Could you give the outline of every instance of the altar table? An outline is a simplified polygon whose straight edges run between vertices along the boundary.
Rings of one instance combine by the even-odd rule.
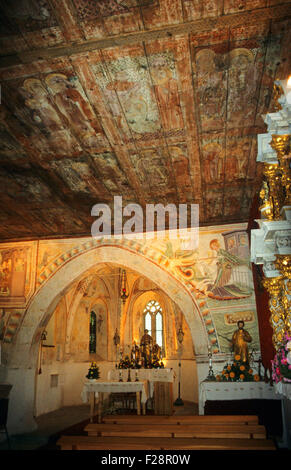
[[[215,401],[220,400],[239,400],[262,399],[281,399],[275,392],[274,387],[272,387],[268,384],[264,382],[226,382],[206,381],[200,382],[199,393],[199,415],[204,415],[204,407],[207,400],[211,400]]]
[[[146,414],[145,404],[147,400],[149,395],[148,390],[148,385],[147,381],[129,382],[101,382],[97,380],[89,380],[84,383],[84,386],[81,395],[83,402],[90,402],[90,422],[93,422],[93,418],[95,411],[95,398],[98,398],[98,422],[101,422],[102,411],[103,395],[105,393],[129,393],[136,392],[137,402],[137,414],[140,415],[141,413],[141,404],[142,408],[143,414]]]
[[[134,381],[138,376],[138,380],[145,380],[148,382],[149,390],[149,397],[154,399],[154,413],[157,415],[173,415],[173,384],[175,377],[173,369],[167,368],[148,369],[143,368],[139,369],[116,369],[109,371],[108,375],[109,379],[118,380],[120,375],[125,382],[128,376],[129,371],[131,380]]]
[[[174,380],[174,373],[173,369],[168,368],[158,369],[148,369],[143,368],[139,369],[129,369],[130,373],[131,381],[135,381],[137,375],[139,381],[148,381],[149,387],[149,395],[152,399],[154,388],[154,382],[167,382],[172,383]],[[115,369],[108,372],[108,379],[111,380],[118,381],[121,373],[122,380],[126,382],[128,377],[128,369]]]

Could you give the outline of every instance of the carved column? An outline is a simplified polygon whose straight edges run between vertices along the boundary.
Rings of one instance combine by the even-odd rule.
[[[283,277],[281,301],[284,309],[284,328],[287,333],[291,335],[291,257],[287,255],[276,255],[276,260],[275,265],[278,270],[282,275]]]
[[[269,308],[271,313],[270,322],[273,329],[273,337],[272,335],[273,344],[276,350],[279,348],[284,336],[285,330],[285,312],[284,307],[282,301],[282,295],[283,277],[277,277],[275,278],[265,278],[263,281],[263,285],[268,292],[270,297],[269,302]]]
[[[281,180],[281,172],[278,164],[265,164],[264,169],[264,174],[266,178],[269,190],[269,202],[272,206],[272,213],[269,212],[269,216],[267,218],[270,220],[280,220],[281,216],[280,212],[282,205],[283,196]]]
[[[272,148],[276,151],[279,162],[279,170],[281,178],[282,185],[285,193],[282,201],[283,205],[291,205],[291,171],[289,166],[291,157],[290,150],[290,137],[289,133],[284,135],[272,135],[272,140],[270,144]]]
[[[287,79],[285,80],[276,80],[273,90],[273,96],[275,104],[275,113],[269,113],[263,118],[268,128],[268,134],[258,134],[258,161],[264,164],[264,178],[260,193],[260,205],[261,219],[256,220],[260,228],[252,230],[251,255],[252,263],[262,264],[265,277],[263,284],[270,296],[269,305],[271,314],[270,323],[273,329],[273,342],[275,349],[279,347],[285,332],[291,333],[291,197],[291,172],[290,165],[291,155],[290,151],[291,131],[291,88]]]

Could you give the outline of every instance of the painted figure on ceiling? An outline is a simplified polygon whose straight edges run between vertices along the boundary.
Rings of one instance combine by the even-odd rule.
[[[235,120],[239,119],[244,121],[250,117],[254,111],[257,103],[257,100],[255,96],[258,76],[258,70],[255,66],[254,60],[255,60],[253,52],[251,50],[244,48],[238,48],[231,51],[229,54],[230,65],[229,70],[229,84],[228,115],[232,120],[232,124],[235,125]]]
[[[204,170],[203,175],[204,173],[205,182],[208,183],[223,182],[224,155],[223,148],[216,142],[211,142],[203,146],[204,166]]]
[[[29,109],[32,121],[33,129],[38,129],[37,138],[34,140],[38,149],[39,147],[45,152],[47,145],[44,140],[47,139],[52,150],[57,154],[67,154],[77,148],[77,143],[68,131],[64,127],[61,120],[49,99],[48,94],[44,86],[40,80],[35,78],[30,78],[25,80],[21,89],[21,92],[25,99],[25,106]],[[20,119],[26,121],[25,117],[21,112]],[[42,134],[43,139],[40,138],[40,134]]]
[[[45,80],[54,97],[55,102],[60,112],[66,119],[69,124],[85,146],[89,148],[95,148],[99,149],[101,145],[106,145],[107,143],[103,135],[102,129],[88,103],[77,88],[77,84],[74,83],[74,77],[70,80],[65,74],[54,73],[47,76]]]
[[[144,83],[144,76],[139,76],[133,65],[130,64],[128,70],[120,69],[114,73],[114,80],[108,83],[103,90],[103,92],[108,100],[111,110],[117,121],[118,128],[124,128],[127,122],[128,126],[135,132],[140,134],[148,132],[155,132],[159,126],[157,119],[153,118],[150,111],[152,105],[146,92],[148,87],[147,83]],[[134,77],[134,79],[131,77],[131,70]]]
[[[183,129],[184,125],[180,104],[179,93],[177,81],[170,66],[165,58],[161,56],[154,58],[151,63],[151,67],[150,69],[154,84],[154,93],[157,100],[164,130],[169,131],[175,129]]]

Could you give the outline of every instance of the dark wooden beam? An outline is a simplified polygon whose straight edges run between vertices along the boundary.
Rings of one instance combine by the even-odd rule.
[[[260,24],[272,20],[279,20],[291,18],[291,4],[287,3],[249,11],[215,17],[201,19],[177,25],[171,25],[157,30],[143,31],[117,36],[112,36],[107,38],[95,40],[83,40],[79,42],[69,43],[67,45],[44,48],[20,52],[18,54],[0,57],[0,68],[26,63],[31,63],[37,60],[50,59],[65,56],[71,56],[92,51],[97,50],[139,43],[165,38],[170,36],[190,34],[194,35],[199,33],[228,28],[234,28],[242,26],[250,26]]]

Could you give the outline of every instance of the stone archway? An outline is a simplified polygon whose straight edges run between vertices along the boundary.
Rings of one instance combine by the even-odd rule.
[[[29,303],[22,325],[15,342],[12,355],[9,362],[8,379],[12,383],[21,385],[20,389],[14,388],[11,398],[13,413],[9,417],[9,423],[14,433],[32,430],[36,427],[33,418],[33,408],[35,389],[35,372],[40,333],[45,326],[56,307],[61,297],[65,294],[72,284],[82,277],[90,269],[100,263],[113,263],[132,269],[156,283],[181,309],[189,326],[195,350],[195,355],[207,354],[208,337],[198,305],[195,300],[185,286],[168,272],[156,263],[145,257],[125,247],[101,245],[77,256],[63,265],[36,293]]]

